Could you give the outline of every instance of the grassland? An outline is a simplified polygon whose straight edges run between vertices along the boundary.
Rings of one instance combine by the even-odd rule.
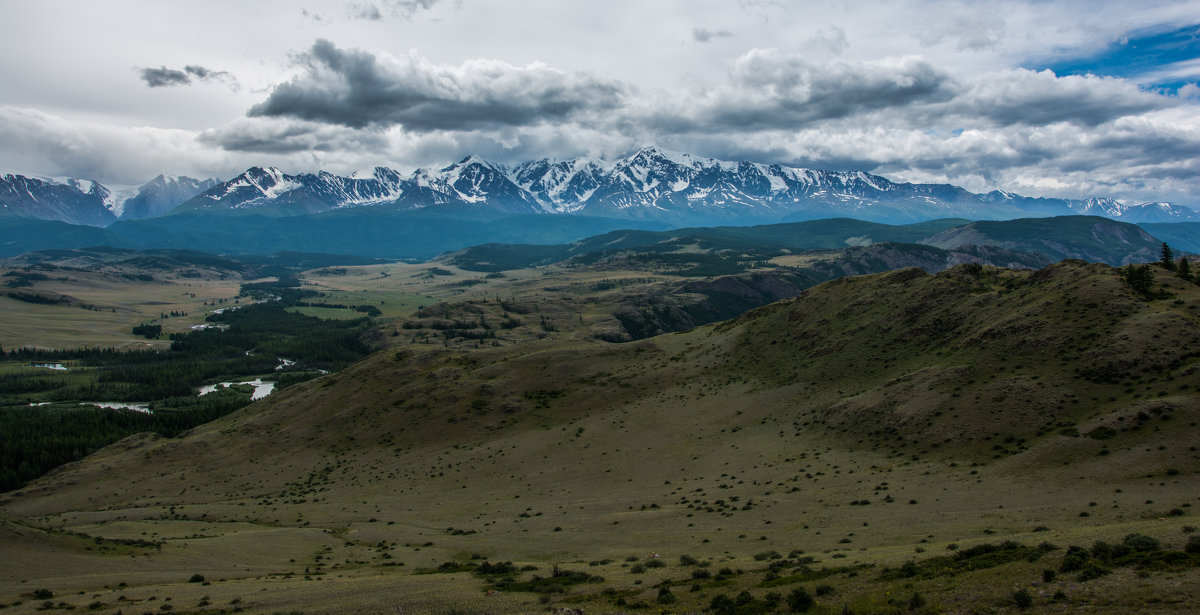
[[[140,323],[159,322],[166,334],[184,332],[194,325],[200,324],[211,311],[222,305],[233,304],[243,279],[220,272],[197,272],[193,278],[170,275],[150,276],[146,279],[133,278],[126,272],[65,268],[46,272],[47,280],[34,282],[31,286],[11,290],[62,301],[54,304],[22,302],[0,291],[0,311],[4,316],[4,325],[0,330],[0,347],[9,348],[27,347],[49,349],[76,348],[80,346],[126,348],[162,348],[170,344],[168,340],[148,340],[131,332],[132,328]],[[0,275],[23,272],[26,268],[0,268]],[[164,317],[174,312],[181,315]]]
[[[961,266],[936,276],[904,271],[831,282],[728,323],[622,344],[597,342],[621,296],[649,292],[662,280],[649,272],[591,268],[521,270],[490,277],[441,264],[350,267],[302,276],[331,303],[379,305],[386,316],[423,306],[376,331],[383,350],[343,371],[297,385],[174,440],[136,435],[2,498],[0,600],[6,613],[73,608],[91,612],[527,613],[574,607],[594,612],[788,612],[799,588],[816,600],[812,612],[1188,612],[1200,598],[1196,556],[1186,552],[1196,530],[1200,361],[1200,288],[1157,271],[1163,295],[1141,298],[1109,267],[1067,262],[1036,273]],[[1095,543],[1121,546],[1130,535],[1159,540],[1156,550],[1115,556]],[[1083,546],[1093,567],[1072,569],[1067,547]],[[483,332],[466,324],[487,322],[495,336],[475,338],[445,332]]]

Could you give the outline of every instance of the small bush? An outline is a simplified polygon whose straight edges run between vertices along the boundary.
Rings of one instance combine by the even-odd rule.
[[[1070,546],[1059,569],[1060,572],[1071,572],[1081,570],[1089,559],[1089,555],[1087,551],[1080,547],[1076,546]]]
[[[676,598],[666,586],[659,589],[657,600],[657,604],[672,604],[676,602]]]
[[[1023,588],[1012,593],[1012,597],[1014,602],[1019,609],[1024,610],[1030,608],[1033,604],[1033,596],[1027,589]]]
[[[1191,536],[1186,544],[1184,549],[1186,553],[1196,554],[1200,554],[1200,536]]]
[[[786,601],[792,613],[802,613],[807,612],[815,606],[815,599],[803,587],[795,589],[787,595]]]
[[[1112,570],[1095,561],[1088,561],[1080,570],[1076,580],[1083,581],[1089,581],[1110,574]]]
[[[1160,550],[1162,544],[1157,539],[1141,534],[1134,534],[1126,535],[1123,541],[1125,545],[1136,551],[1143,552],[1151,552]]]
[[[907,603],[909,611],[914,611],[923,607],[926,603],[925,599],[919,592],[914,592]]]
[[[198,574],[193,574],[189,579],[188,583],[203,583],[205,580],[205,576]]]
[[[1056,572],[1051,569],[1047,569],[1042,571],[1042,579],[1044,583],[1050,583],[1054,581],[1056,577]]]

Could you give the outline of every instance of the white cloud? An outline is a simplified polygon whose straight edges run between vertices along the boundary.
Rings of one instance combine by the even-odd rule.
[[[126,2],[75,5],[67,18],[49,1],[9,6],[8,18],[27,26],[0,40],[0,77],[6,85],[0,110],[0,171],[87,176],[110,182],[142,181],[160,172],[226,176],[254,164],[275,164],[293,171],[344,170],[383,164],[412,167],[439,164],[472,152],[501,161],[621,152],[649,144],[718,157],[875,171],[899,179],[953,181],[973,190],[1000,188],[1037,195],[1097,195],[1200,203],[1200,89],[1190,84],[1168,93],[1142,91],[1130,80],[1060,76],[1019,67],[1100,48],[1134,30],[1195,22],[1200,0],[1093,1],[879,0],[801,5],[777,1],[563,3],[556,0],[436,2],[432,0],[306,0],[302,8],[285,0],[239,5],[223,0],[197,5]],[[225,69],[243,85],[239,91],[202,79],[199,66]],[[1195,64],[1186,62],[1158,69],[1187,83]],[[145,87],[160,77],[192,87]],[[185,28],[146,28],[150,24],[188,24]],[[129,68],[160,67],[146,76]]]

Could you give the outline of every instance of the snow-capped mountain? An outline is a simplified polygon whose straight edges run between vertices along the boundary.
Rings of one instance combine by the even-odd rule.
[[[1124,204],[1112,199],[1099,199],[1093,198],[1082,201],[1077,210],[1080,214],[1102,216],[1134,223],[1147,222],[1176,222],[1196,220],[1196,211],[1190,208],[1165,202],[1159,202]]]
[[[278,215],[309,213],[354,206],[385,205],[401,209],[465,206],[509,213],[560,213],[664,221],[683,224],[761,222],[844,216],[891,222],[955,216],[982,219],[1021,217],[1029,213],[1009,201],[982,197],[950,185],[900,184],[863,172],[832,172],[746,162],[727,162],[646,147],[622,159],[535,160],[508,168],[471,156],[440,169],[418,169],[407,176],[379,167],[372,174],[343,178],[328,173],[287,175],[276,169],[255,167],[183,204],[178,210],[242,210]],[[1043,203],[1036,216],[1073,213],[1067,202],[1055,200],[1053,206]]]
[[[70,178],[40,178],[9,174],[0,176],[0,215],[43,220],[53,220],[88,226],[107,226],[120,219],[148,218],[160,215],[216,184],[216,179],[196,180],[191,178],[161,175],[139,187],[110,187],[91,180]]]
[[[199,180],[184,176],[161,174],[139,187],[134,196],[121,202],[119,211],[113,211],[121,219],[140,219],[156,217],[166,213],[183,202],[215,186],[218,182],[214,179]]]
[[[117,214],[113,211],[118,205],[112,192],[105,186],[90,180],[38,178],[7,174],[0,176],[0,212],[6,215],[18,217],[60,221],[91,226],[106,226],[117,220]]]
[[[421,169],[405,174],[382,166],[346,177],[324,172],[290,175],[275,167],[253,167],[227,181],[218,183],[162,176],[141,187],[136,196],[122,201],[104,186],[83,180],[55,183],[9,175],[0,180],[0,204],[19,215],[103,225],[115,220],[159,215],[177,204],[172,213],[238,211],[273,216],[292,216],[353,207],[384,207],[395,210],[454,208],[509,213],[549,213],[659,221],[677,225],[744,224],[842,217],[901,224],[937,218],[959,217],[979,220],[1087,214],[1134,222],[1200,221],[1197,211],[1168,203],[1124,204],[1111,199],[1076,200],[1028,197],[1000,191],[977,195],[954,185],[898,183],[862,171],[836,172],[748,162],[731,162],[648,148],[619,159],[536,160],[509,167],[471,156],[442,168]]]

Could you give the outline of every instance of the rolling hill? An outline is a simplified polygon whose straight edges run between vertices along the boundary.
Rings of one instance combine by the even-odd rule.
[[[556,312],[549,297],[471,299],[477,322],[505,315],[528,342],[455,349],[432,339],[408,341],[403,320],[379,332],[392,346],[338,373],[300,384],[176,439],[132,437],[2,498],[7,566],[0,568],[0,597],[43,588],[70,607],[154,609],[168,595],[177,608],[233,605],[249,610],[532,612],[552,608],[645,612],[659,608],[720,612],[785,610],[796,591],[816,592],[818,609],[872,612],[1018,609],[1026,598],[1035,609],[1086,608],[1186,612],[1197,599],[1199,557],[1189,552],[1197,471],[1196,422],[1200,417],[1200,288],[1157,270],[1158,295],[1135,294],[1111,266],[1068,260],[1033,272],[963,264],[932,275],[913,269],[834,280],[724,323],[624,344],[603,344],[569,329],[576,314]]]

